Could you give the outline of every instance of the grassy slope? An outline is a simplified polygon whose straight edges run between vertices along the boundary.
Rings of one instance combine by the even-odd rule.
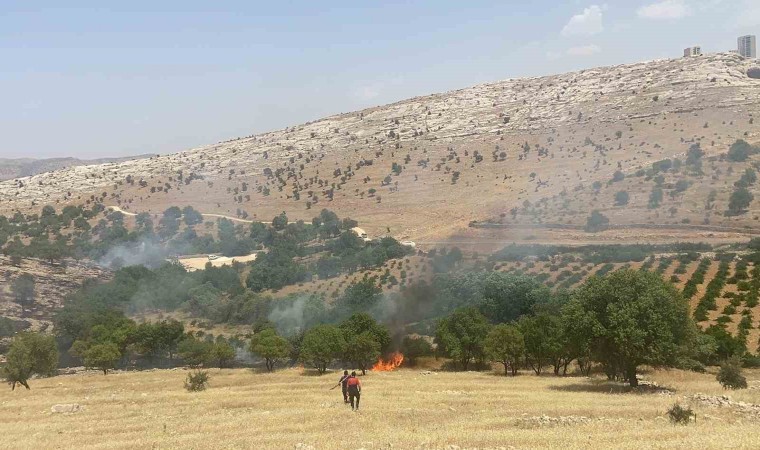
[[[182,387],[185,370],[118,373],[106,376],[91,373],[32,381],[32,390],[0,391],[0,430],[4,442],[14,448],[225,448],[292,448],[300,442],[319,449],[392,448],[446,448],[447,444],[470,448],[494,448],[512,446],[516,448],[675,448],[757,448],[760,441],[753,429],[757,423],[728,409],[697,406],[698,422],[687,427],[673,426],[662,416],[673,403],[693,393],[724,394],[712,376],[665,370],[648,374],[649,378],[676,391],[675,395],[647,394],[623,394],[603,381],[580,378],[537,377],[528,375],[507,378],[487,373],[441,373],[423,376],[420,371],[404,370],[393,373],[373,373],[363,378],[364,395],[361,413],[354,414],[342,404],[339,391],[328,390],[337,375],[323,377],[303,376],[296,368],[271,375],[254,374],[248,369],[213,370],[210,389],[201,393],[187,393]],[[541,416],[584,416],[594,419],[591,423],[560,426],[527,425],[520,419]],[[85,410],[71,415],[49,413],[51,405],[74,402],[81,404]],[[730,394],[733,399],[760,404],[760,391],[752,389]],[[757,386],[760,372],[750,372],[750,385]]]

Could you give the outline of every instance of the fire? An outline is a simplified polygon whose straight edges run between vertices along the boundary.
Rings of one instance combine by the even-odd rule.
[[[400,367],[404,360],[404,355],[399,352],[395,352],[387,359],[380,359],[372,368],[373,371],[392,371]]]

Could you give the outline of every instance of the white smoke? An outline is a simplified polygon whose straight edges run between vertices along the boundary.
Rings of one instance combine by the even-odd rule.
[[[276,326],[278,332],[283,335],[290,335],[298,333],[306,328],[307,320],[305,316],[305,308],[308,297],[300,297],[291,302],[281,302],[269,313],[268,320]]]
[[[151,268],[155,268],[165,263],[168,252],[162,245],[150,240],[144,239],[134,243],[118,245],[109,249],[108,252],[97,261],[99,265],[110,268],[115,269],[128,266],[141,265]]]

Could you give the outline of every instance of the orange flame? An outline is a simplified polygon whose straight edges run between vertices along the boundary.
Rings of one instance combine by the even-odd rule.
[[[395,352],[387,359],[380,359],[372,368],[373,371],[392,371],[400,367],[404,360],[404,355],[399,352]]]

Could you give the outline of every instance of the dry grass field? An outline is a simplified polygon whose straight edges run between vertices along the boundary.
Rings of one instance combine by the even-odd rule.
[[[712,406],[691,397],[699,393],[711,396],[726,395],[712,375],[672,371],[653,371],[643,376],[670,391],[632,393],[600,379],[523,375],[509,379],[496,373],[450,373],[403,369],[397,372],[371,373],[362,378],[364,389],[361,412],[355,413],[343,405],[339,390],[329,391],[338,375],[311,376],[293,368],[273,374],[259,374],[247,369],[211,370],[210,387],[202,393],[189,393],[182,388],[186,370],[113,373],[107,376],[91,373],[32,380],[32,390],[0,390],[0,430],[3,448],[25,449],[70,448],[126,449],[169,448],[217,449],[246,448],[379,449],[384,448],[637,448],[759,448],[760,439],[755,430],[760,421],[760,406]],[[687,426],[671,426],[664,413],[676,402],[694,406],[698,420]],[[730,393],[732,400],[760,404],[760,371],[747,372],[750,389]],[[52,404],[80,403],[82,410],[71,414],[51,413]]]

